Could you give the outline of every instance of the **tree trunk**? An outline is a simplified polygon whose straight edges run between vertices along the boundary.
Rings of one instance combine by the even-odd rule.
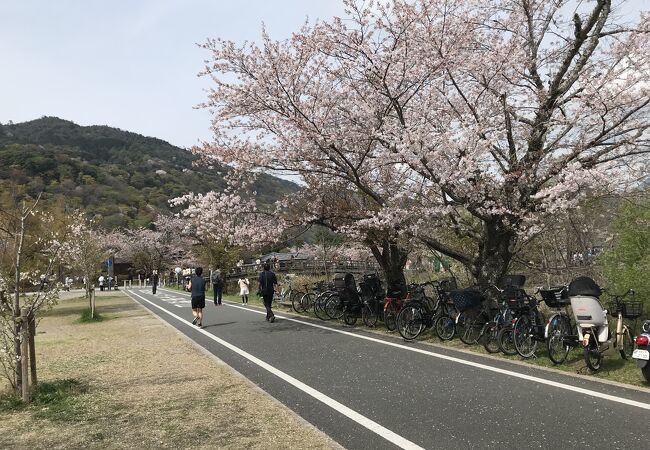
[[[376,245],[371,245],[371,251],[379,264],[384,274],[386,281],[388,287],[395,285],[406,285],[406,281],[404,273],[404,268],[406,264],[408,256],[408,252],[402,248],[394,241],[383,240],[381,249]]]
[[[20,226],[17,242],[15,260],[15,289],[13,310],[14,314],[14,349],[17,362],[20,360],[22,355],[21,348],[21,325],[20,316],[21,312],[20,303],[20,285],[21,265],[22,249],[24,241],[25,231],[25,217],[24,213],[25,209],[24,200],[23,207],[21,211]],[[20,394],[22,390],[22,370],[20,364],[15,363],[15,383],[16,393]]]
[[[479,243],[479,251],[471,266],[470,270],[478,285],[485,286],[492,284],[497,284],[500,278],[506,275],[513,255],[514,247],[516,243],[516,235],[514,231],[495,220],[483,224],[482,240]]]
[[[35,345],[36,323],[33,311],[29,316],[29,323],[28,327],[29,331],[29,355],[31,378],[31,383],[34,388],[37,384],[37,375],[36,358]]]

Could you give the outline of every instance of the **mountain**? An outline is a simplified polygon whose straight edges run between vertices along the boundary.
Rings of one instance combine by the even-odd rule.
[[[36,120],[20,123],[0,124],[0,189],[6,189],[10,183],[18,183],[32,196],[44,191],[43,198],[47,201],[63,198],[70,209],[78,208],[93,214],[106,228],[147,226],[158,211],[169,211],[168,200],[189,192],[202,193],[213,190],[222,191],[226,185],[223,176],[230,169],[223,166],[208,167],[195,164],[197,157],[188,151],[161,140],[106,126],[83,126],[54,117],[45,117]],[[255,188],[259,202],[270,204],[285,194],[297,191],[299,187],[294,183],[267,175],[260,175]]]

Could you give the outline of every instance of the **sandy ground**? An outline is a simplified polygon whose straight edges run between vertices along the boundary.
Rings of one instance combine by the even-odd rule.
[[[18,412],[0,413],[0,448],[58,449],[77,448],[136,448],[317,449],[340,448],[337,444],[225,365],[200,351],[174,330],[161,322],[120,292],[98,294],[97,309],[107,320],[95,323],[79,323],[78,319],[87,302],[83,299],[63,301],[39,323],[37,338],[39,380],[46,381],[73,379],[85,383],[89,389],[60,406],[61,411],[34,406]]]

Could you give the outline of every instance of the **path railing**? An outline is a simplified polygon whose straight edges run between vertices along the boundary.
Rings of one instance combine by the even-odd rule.
[[[308,274],[333,276],[333,274],[338,272],[363,273],[379,271],[379,266],[373,261],[357,261],[301,260],[283,260],[272,263],[272,271],[280,273],[285,273]],[[263,270],[263,264],[245,264],[235,268],[231,272],[227,274],[227,278],[237,278],[243,275],[250,276],[256,275]]]

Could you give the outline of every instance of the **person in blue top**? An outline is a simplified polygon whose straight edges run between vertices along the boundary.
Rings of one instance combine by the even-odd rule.
[[[194,317],[192,324],[202,328],[203,310],[205,307],[205,281],[202,276],[203,268],[198,266],[195,270],[195,276],[192,277],[187,288],[191,291],[191,303],[192,313]]]
[[[266,320],[272,323],[276,320],[272,308],[272,302],[275,289],[278,283],[275,273],[270,270],[270,263],[265,263],[263,267],[264,271],[260,275],[258,280],[259,284],[258,290],[262,295],[264,304],[266,308]]]

